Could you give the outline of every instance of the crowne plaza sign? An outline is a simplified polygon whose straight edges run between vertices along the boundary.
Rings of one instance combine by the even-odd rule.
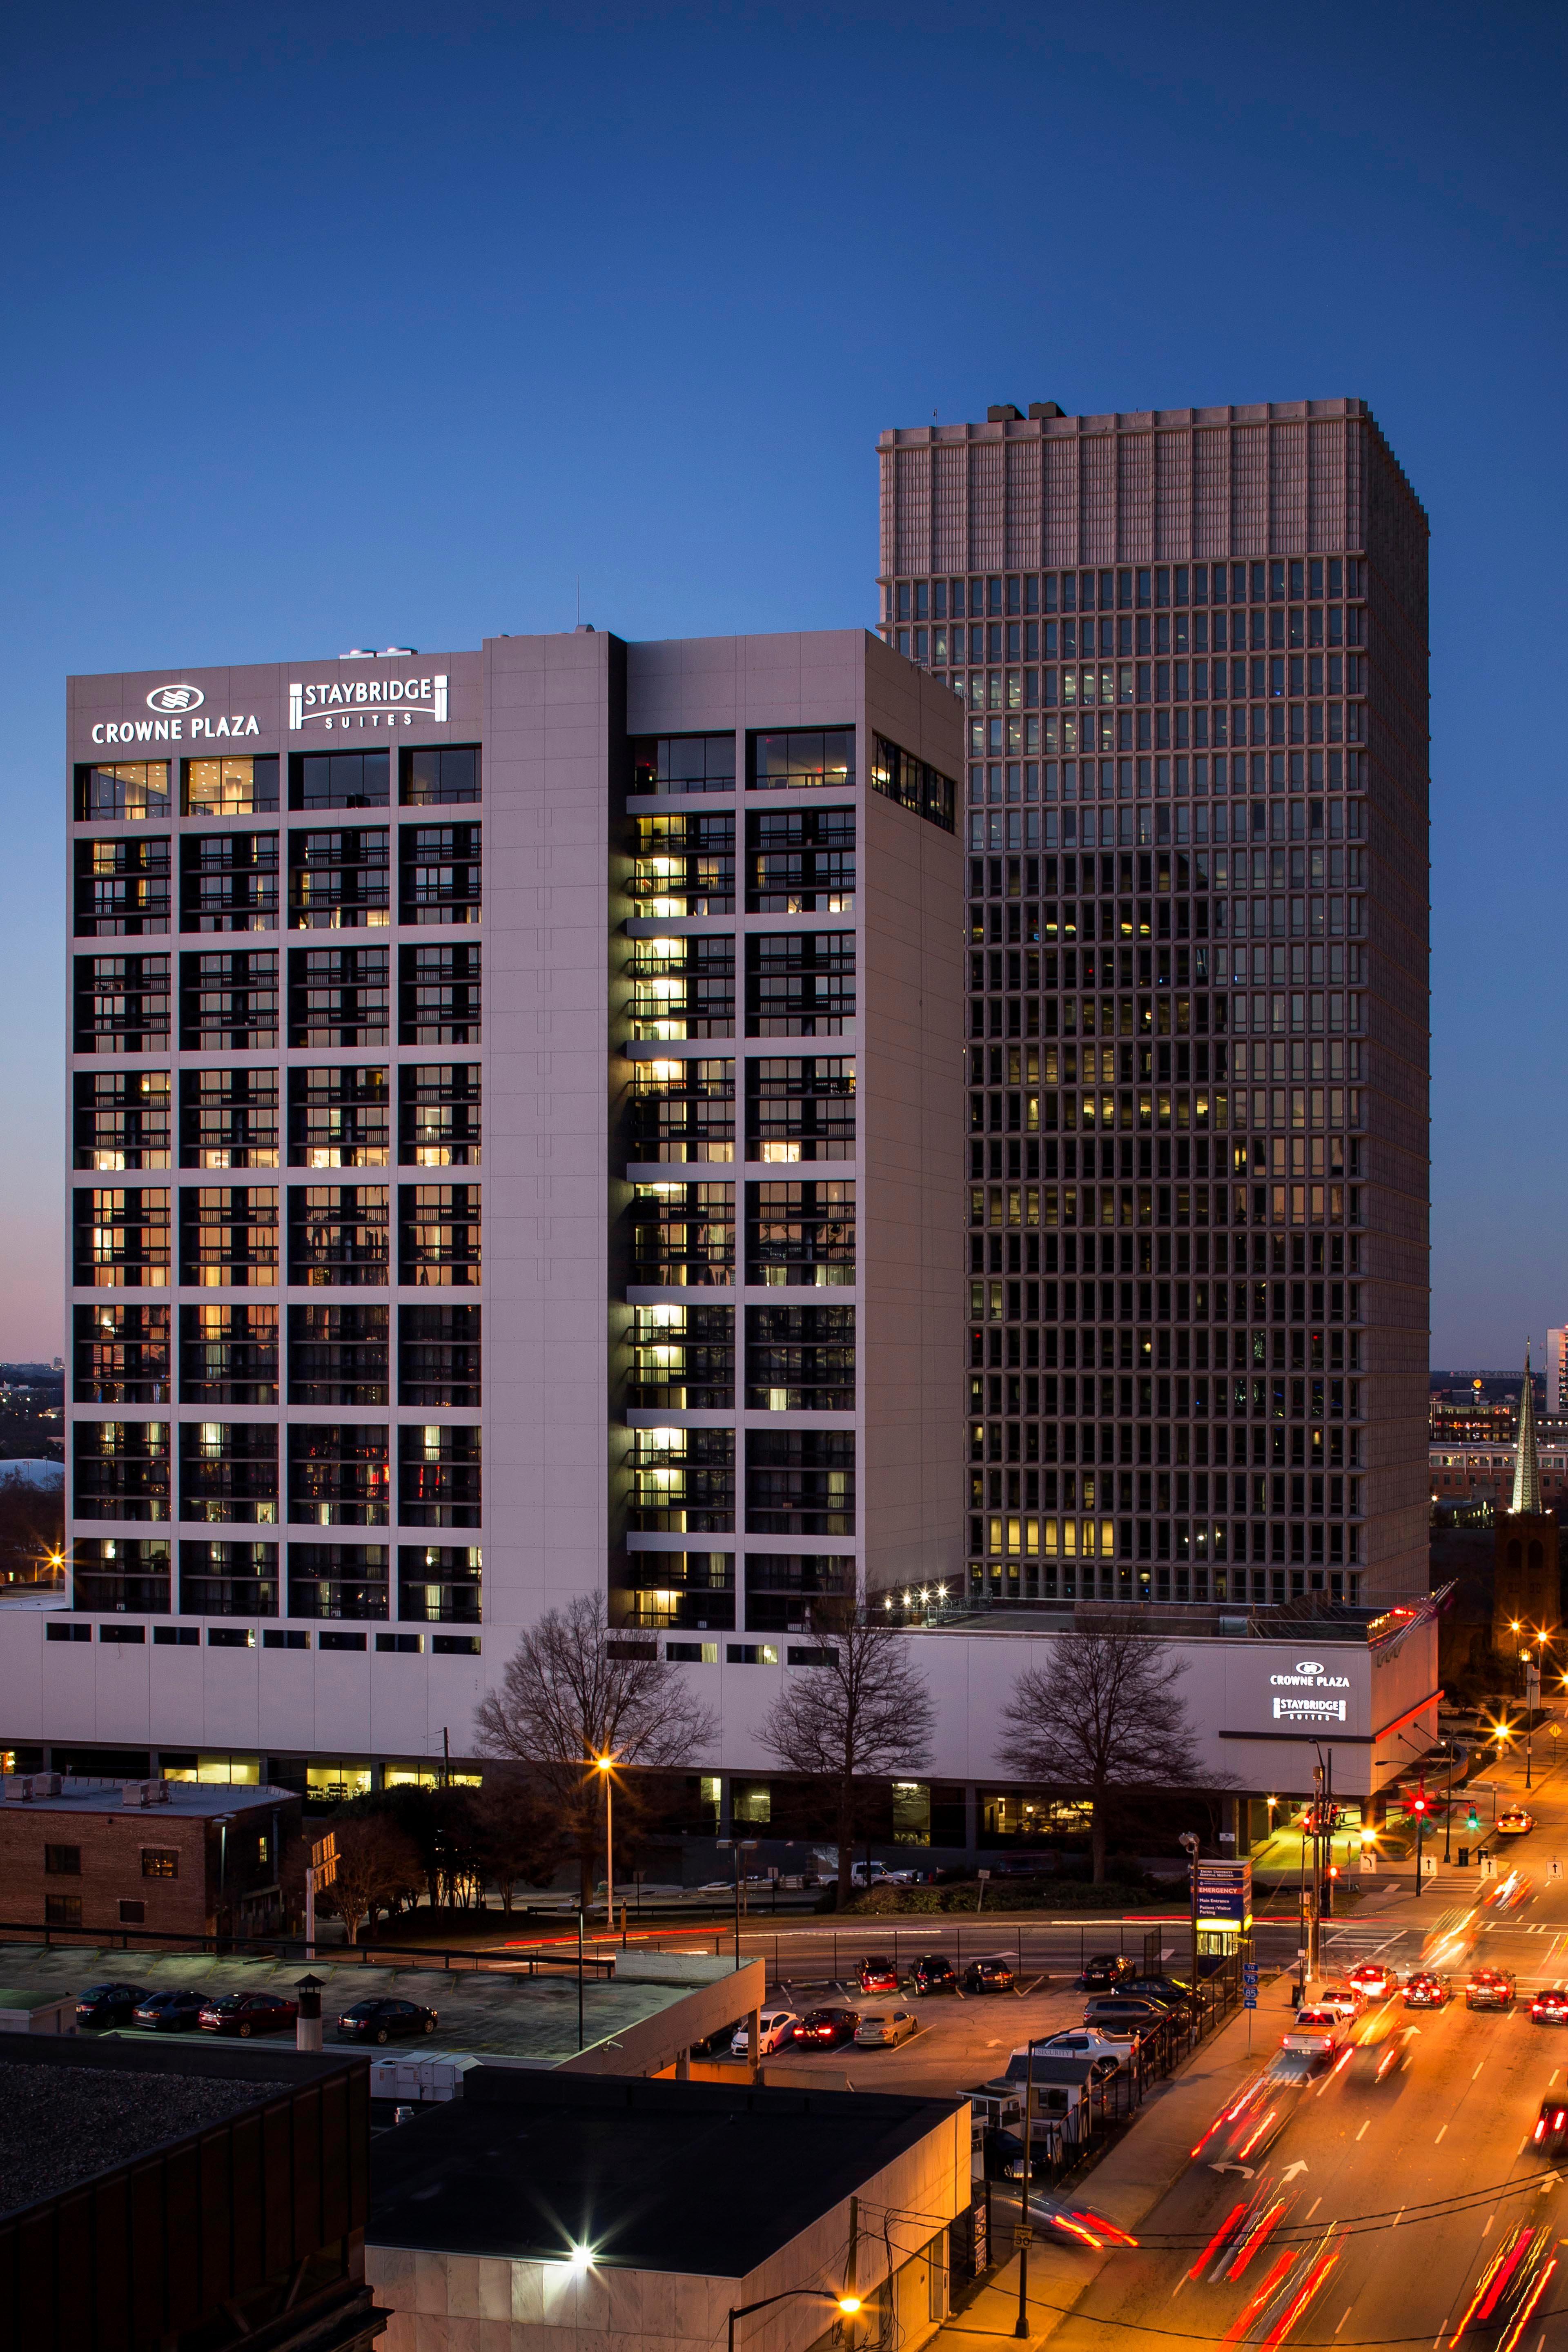
[[[1351,1687],[1349,1675],[1330,1673],[1321,1661],[1306,1657],[1296,1662],[1293,1671],[1273,1673],[1269,1677],[1273,1720],[1313,1724],[1343,1723],[1347,1717],[1347,1694]]]

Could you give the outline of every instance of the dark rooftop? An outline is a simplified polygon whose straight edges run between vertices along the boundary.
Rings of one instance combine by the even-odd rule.
[[[148,2076],[81,2068],[61,2071],[0,2060],[0,2211],[13,2211],[142,2155],[152,2148],[209,2126],[289,2086],[284,2084],[176,2075]]]
[[[378,2246],[541,2261],[565,2260],[574,2246],[591,2246],[600,2265],[739,2279],[953,2115],[962,2103],[952,2099],[761,2088],[479,2068],[467,2074],[463,2100],[433,2108],[373,2143],[370,2242]]]

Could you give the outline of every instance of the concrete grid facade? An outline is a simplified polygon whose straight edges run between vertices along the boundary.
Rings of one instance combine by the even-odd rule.
[[[1380,1602],[1426,1589],[1423,1448],[1427,1328],[1427,846],[1426,520],[1364,403],[1344,400],[1068,418],[1052,404],[992,409],[987,421],[881,436],[881,633],[952,688],[965,711],[969,938],[969,1591],[977,1600],[1085,1598],[1272,1603],[1309,1595]]]

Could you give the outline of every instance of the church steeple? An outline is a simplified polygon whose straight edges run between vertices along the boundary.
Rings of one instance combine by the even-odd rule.
[[[1525,1370],[1519,1417],[1516,1456],[1510,1514],[1542,1515],[1542,1507],[1531,1365],[1530,1346],[1527,1339]]]

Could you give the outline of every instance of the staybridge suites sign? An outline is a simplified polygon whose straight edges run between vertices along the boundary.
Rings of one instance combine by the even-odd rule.
[[[315,683],[295,682],[289,685],[289,728],[292,732],[317,722],[326,730],[411,725],[416,713],[438,724],[447,722],[448,679],[446,673],[416,677],[339,677]]]
[[[1275,1673],[1268,1677],[1273,1695],[1272,1719],[1306,1724],[1344,1722],[1347,1716],[1347,1694],[1351,1686],[1349,1675],[1329,1673],[1321,1661],[1307,1658],[1297,1661],[1293,1671]]]

